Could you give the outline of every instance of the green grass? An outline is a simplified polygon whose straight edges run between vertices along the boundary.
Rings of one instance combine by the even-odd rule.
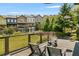
[[[20,48],[27,46],[28,46],[28,36],[17,36],[15,37],[10,37],[9,40],[9,51],[13,51]],[[36,43],[40,41],[40,36],[38,35],[32,35],[31,38],[31,42]],[[4,39],[2,40],[1,38],[0,41],[0,54],[3,54],[4,53]],[[43,37],[43,41],[45,41],[47,37],[45,34]]]

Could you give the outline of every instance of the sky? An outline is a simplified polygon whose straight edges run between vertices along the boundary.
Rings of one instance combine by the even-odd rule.
[[[33,14],[34,15],[39,15],[37,14],[44,15],[54,15],[58,14],[59,10],[62,5],[61,3],[57,3],[59,4],[55,3],[50,4],[38,3],[0,3],[0,15],[23,15],[21,14],[29,15]]]

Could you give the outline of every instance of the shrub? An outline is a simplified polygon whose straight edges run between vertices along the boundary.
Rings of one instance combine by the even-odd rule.
[[[56,33],[57,37],[65,37],[67,35],[63,32],[58,32]]]
[[[16,31],[11,27],[7,28],[4,28],[3,33],[6,34],[10,35],[14,33]]]
[[[76,35],[74,35],[70,37],[70,39],[76,41],[74,40],[78,40]]]

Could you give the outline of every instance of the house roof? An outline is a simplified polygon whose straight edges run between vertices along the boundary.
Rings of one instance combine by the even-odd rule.
[[[18,18],[22,16],[26,18],[44,18],[40,15],[35,15],[37,16],[33,15],[0,15],[1,17],[8,18]]]
[[[23,15],[19,15],[17,16],[16,17],[16,18],[23,17],[27,18],[27,17]]]
[[[24,15],[28,18],[35,18],[35,16],[33,15]]]
[[[7,15],[6,18],[16,18],[18,16],[14,15]]]

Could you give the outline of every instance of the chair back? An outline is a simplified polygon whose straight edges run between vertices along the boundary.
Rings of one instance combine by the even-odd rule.
[[[41,51],[39,47],[39,45],[31,43],[29,45],[32,52],[32,54],[34,54],[41,55]]]
[[[59,49],[52,47],[47,47],[47,49],[49,56],[62,56],[62,51],[63,50]]]
[[[75,45],[73,52],[73,54],[71,55],[75,56],[79,56],[79,42],[76,42]]]

